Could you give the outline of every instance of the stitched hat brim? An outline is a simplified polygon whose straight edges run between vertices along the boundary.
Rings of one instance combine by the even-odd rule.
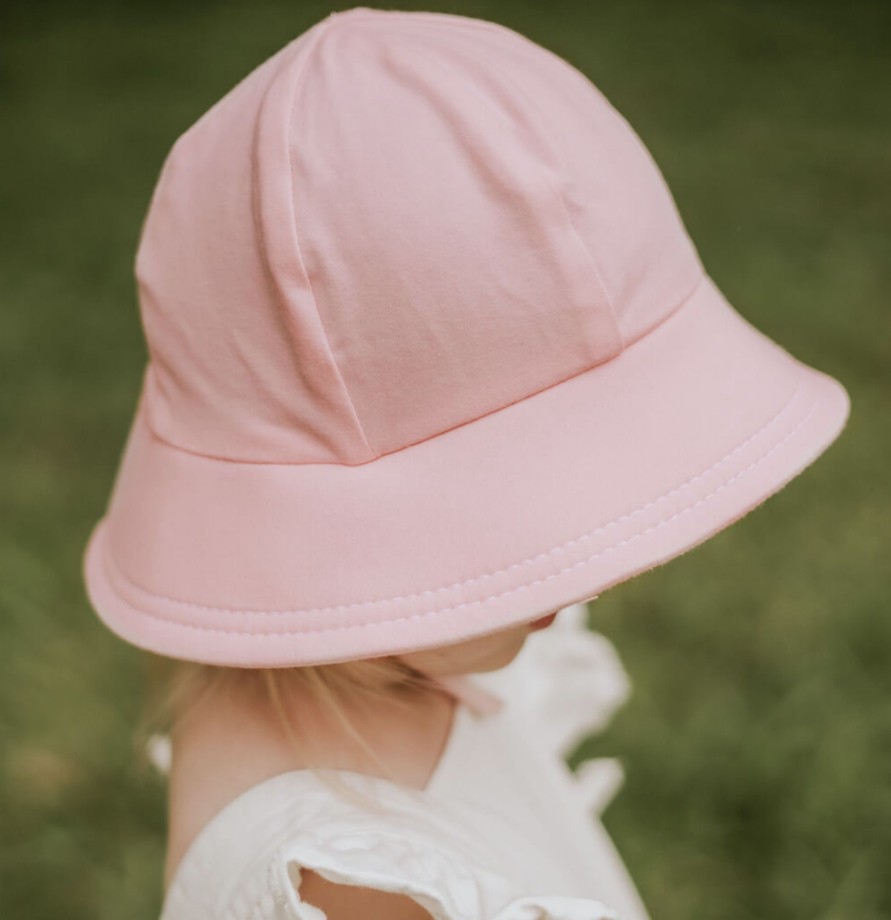
[[[406,652],[480,636],[583,600],[682,553],[731,524],[794,478],[835,440],[849,416],[849,396],[837,380],[802,363],[744,320],[706,274],[691,296],[665,320],[615,358],[493,413],[362,465],[239,463],[192,454],[163,442],[150,431],[141,405],[135,416],[108,509],[90,536],[83,561],[88,598],[108,627],[134,645],[175,658],[246,667],[301,665]]]

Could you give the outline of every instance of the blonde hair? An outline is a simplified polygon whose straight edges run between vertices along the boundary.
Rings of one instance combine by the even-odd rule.
[[[384,778],[390,778],[389,771],[349,716],[343,704],[348,697],[368,705],[383,704],[409,708],[418,697],[406,691],[425,693],[442,692],[436,682],[395,656],[389,656],[319,665],[278,668],[241,668],[218,666],[162,657],[145,652],[146,691],[142,716],[134,735],[137,759],[145,768],[152,736],[169,734],[200,702],[212,694],[234,689],[250,694],[269,709],[303,763],[311,762],[303,768],[317,774],[324,782],[365,805],[376,805],[345,785],[339,776],[312,765],[312,739],[289,714],[285,701],[296,690],[319,711],[341,726],[345,733],[357,743],[377,766]]]

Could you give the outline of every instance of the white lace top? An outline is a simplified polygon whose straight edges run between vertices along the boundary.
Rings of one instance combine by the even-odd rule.
[[[599,817],[622,780],[617,761],[604,759],[589,761],[573,774],[563,758],[578,741],[603,727],[628,693],[628,681],[610,643],[585,629],[585,606],[566,607],[549,629],[530,635],[520,655],[503,670],[445,682],[460,699],[446,747],[425,790],[417,790],[368,775],[341,770],[320,771],[369,799],[367,806],[331,787],[312,771],[298,769],[264,781],[232,801],[204,827],[185,854],[167,892],[161,920],[324,920],[324,912],[299,898],[301,870],[308,867],[331,881],[404,894],[416,900],[437,920],[649,920],[644,907]]]

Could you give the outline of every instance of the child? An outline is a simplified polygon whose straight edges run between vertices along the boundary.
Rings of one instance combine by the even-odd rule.
[[[583,625],[584,603],[605,589],[686,551],[733,522],[795,477],[837,437],[849,413],[848,395],[837,381],[797,360],[741,318],[706,273],[656,165],[630,127],[586,77],[559,57],[502,25],[451,14],[353,8],[318,22],[252,71],[177,139],[163,166],[141,234],[135,267],[150,362],[108,508],[86,547],[85,576],[90,602],[111,630],[174,667],[169,842],[163,920],[230,918],[505,920],[644,920],[647,915],[591,804],[561,757],[606,706],[579,676],[622,683]],[[600,807],[610,775],[598,769]]]

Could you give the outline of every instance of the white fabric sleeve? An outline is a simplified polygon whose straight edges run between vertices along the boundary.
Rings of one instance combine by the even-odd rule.
[[[436,920],[620,920],[617,913],[594,899],[558,896],[518,896],[514,886],[501,876],[483,867],[471,865],[465,857],[443,845],[434,844],[419,835],[398,835],[377,830],[348,830],[332,824],[327,826],[323,836],[304,835],[281,848],[276,863],[279,890],[287,907],[289,920],[327,920],[324,911],[301,900],[299,892],[302,870],[310,869],[333,883],[359,886],[408,896],[416,901]]]

